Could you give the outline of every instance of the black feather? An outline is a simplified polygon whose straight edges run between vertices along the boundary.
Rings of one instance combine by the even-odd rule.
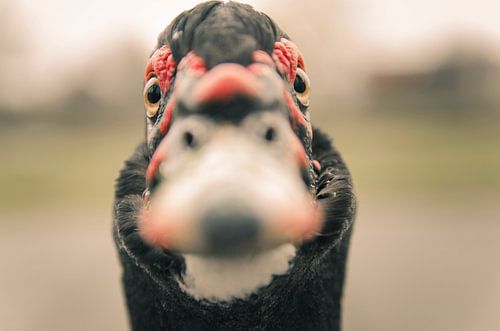
[[[256,12],[251,6],[232,2],[225,4],[218,1],[210,1],[199,5],[181,14],[160,34],[156,48],[169,44],[177,64],[189,51],[193,50],[204,59],[208,68],[224,62],[230,62],[248,65],[251,61],[251,56],[254,50],[263,50],[271,54],[274,48],[274,44],[282,35],[277,25],[266,15]]]

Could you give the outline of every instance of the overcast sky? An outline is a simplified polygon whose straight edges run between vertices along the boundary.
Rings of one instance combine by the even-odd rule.
[[[85,55],[103,47],[110,40],[127,32],[130,38],[144,43],[145,49],[150,49],[154,44],[158,34],[174,16],[200,2],[195,0],[151,0],[147,1],[135,0],[0,0],[0,4],[11,8],[9,16],[18,23],[12,34],[22,37],[29,42],[28,61],[32,75],[32,84],[38,84],[36,76],[46,77],[49,72],[55,81],[64,72],[66,67],[87,59]],[[362,48],[362,52],[355,51],[354,56],[358,53],[383,54],[382,58],[392,53],[411,54],[415,59],[420,56],[414,52],[415,46],[438,40],[446,34],[477,36],[482,36],[493,49],[498,51],[500,43],[500,0],[310,0],[308,6],[317,6],[325,15],[323,2],[328,4],[327,10],[332,12],[332,20],[340,18],[337,12],[341,11],[353,37]],[[301,17],[301,12],[293,12],[286,6],[287,0],[274,0],[267,3],[263,0],[244,1],[253,5],[258,9],[266,9],[273,5],[280,9],[274,14],[285,14],[300,20],[308,20],[314,23],[314,17]],[[11,67],[18,66],[13,58]],[[409,57],[405,54],[398,57],[402,58]],[[12,85],[13,91],[18,89]],[[13,93],[6,93],[7,97]]]
[[[31,23],[32,32],[36,37],[39,52],[45,57],[54,57],[53,48],[58,48],[58,56],[70,56],[77,50],[90,47],[101,39],[109,37],[126,30],[134,31],[137,37],[151,43],[155,40],[157,34],[175,15],[199,2],[194,0],[153,0],[147,1],[133,0],[129,1],[117,0],[46,0],[42,1],[24,0],[9,0],[13,5],[25,13],[25,20]],[[337,2],[339,6],[349,2],[350,15],[358,21],[353,23],[359,36],[368,44],[378,48],[399,49],[450,31],[462,31],[468,33],[481,33],[500,40],[500,25],[499,21],[500,1],[496,0],[346,0]],[[263,7],[263,2],[258,0],[245,1],[258,7]]]

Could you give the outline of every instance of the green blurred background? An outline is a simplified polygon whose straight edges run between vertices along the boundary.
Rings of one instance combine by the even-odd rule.
[[[313,88],[312,104],[313,122],[331,134],[351,169],[360,205],[350,254],[344,310],[345,331],[395,330],[500,330],[500,26],[498,22],[499,2],[482,0],[472,2],[372,0],[334,1],[254,1],[248,1],[274,18],[293,38],[305,55]],[[127,323],[120,283],[120,271],[111,237],[111,211],[114,180],[123,162],[143,137],[142,72],[157,35],[178,12],[189,8],[198,1],[159,1],[137,2],[84,0],[0,1],[0,330],[125,330]]]

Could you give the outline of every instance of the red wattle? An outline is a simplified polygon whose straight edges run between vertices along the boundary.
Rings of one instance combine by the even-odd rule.
[[[149,80],[153,74],[155,74],[163,94],[170,88],[171,81],[176,71],[177,67],[170,48],[165,45],[155,51],[155,52],[151,57],[146,67],[145,77],[145,81]]]
[[[303,57],[300,51],[296,45],[288,39],[282,38],[281,41],[275,43],[273,55],[275,61],[278,67],[278,69],[288,76],[290,84],[294,82],[297,70],[297,68],[302,68],[305,72],[305,65]]]
[[[156,175],[156,173],[161,164],[165,161],[166,157],[165,148],[162,148],[163,141],[154,153],[146,171],[146,181],[149,185],[153,180]]]

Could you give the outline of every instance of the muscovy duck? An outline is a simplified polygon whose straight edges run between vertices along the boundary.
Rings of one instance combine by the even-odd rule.
[[[178,330],[340,330],[341,300],[349,241],[355,213],[355,202],[350,174],[327,135],[311,125],[309,111],[310,84],[301,52],[285,33],[265,14],[255,11],[251,6],[234,2],[209,1],[179,15],[162,33],[146,67],[144,93],[146,116],[146,137],[126,162],[117,181],[115,197],[113,232],[123,270],[123,283],[131,326],[135,331]]]

